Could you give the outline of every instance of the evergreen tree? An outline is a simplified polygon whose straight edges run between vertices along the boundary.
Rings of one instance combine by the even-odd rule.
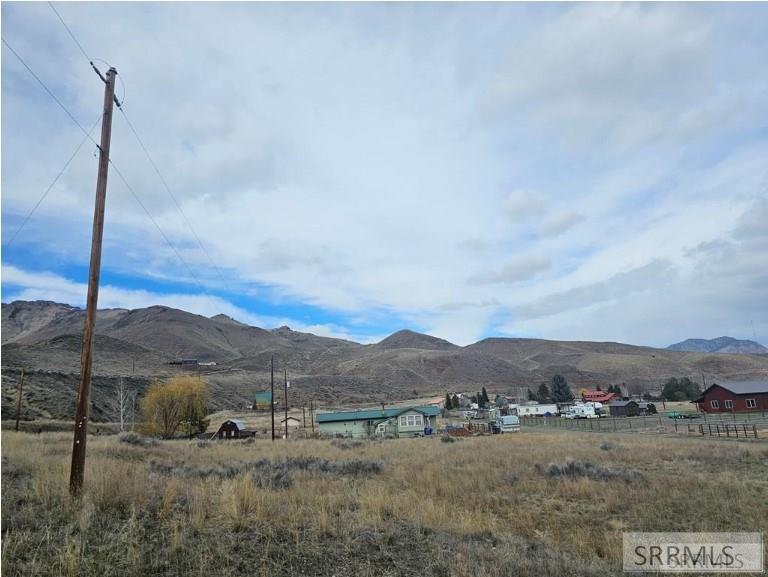
[[[454,408],[450,394],[446,393],[445,406],[445,410],[451,410]]]
[[[540,383],[536,396],[538,401],[541,403],[551,402],[551,394],[549,389],[546,383]]]
[[[482,399],[485,406],[489,405],[490,400],[487,392],[485,387],[483,385],[481,395],[482,393]]]
[[[573,401],[574,396],[565,378],[559,374],[555,374],[552,380],[552,396],[554,401],[558,403],[563,403]]]
[[[602,389],[600,385],[597,385],[596,387],[596,391],[602,392]]]
[[[529,388],[527,390],[527,397],[529,401],[538,401],[538,398],[536,394]]]
[[[452,404],[455,409],[457,409],[461,407],[461,404],[458,396],[456,395],[458,394],[454,394],[452,400]]]

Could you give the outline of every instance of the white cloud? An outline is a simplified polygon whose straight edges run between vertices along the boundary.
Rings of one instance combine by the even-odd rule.
[[[511,259],[499,269],[487,271],[479,274],[472,279],[474,283],[483,284],[512,284],[531,279],[538,274],[551,268],[552,264],[550,259],[540,255],[523,255],[518,257]]]
[[[222,288],[260,299],[300,301],[353,318],[387,314],[461,343],[484,335],[492,318],[604,283],[657,261],[669,262],[681,279],[697,266],[689,251],[702,244],[727,240],[765,175],[768,80],[763,67],[768,9],[737,4],[725,10],[699,5],[422,5],[188,4],[72,3],[60,10],[87,48],[117,66],[126,89],[125,109],[225,278],[219,279],[118,114],[114,120],[113,159],[210,293]],[[80,140],[80,134],[5,50],[3,62],[3,224],[11,231]],[[46,4],[4,4],[2,33],[86,125],[98,116],[102,88]],[[20,265],[32,253],[37,270],[54,258],[65,266],[87,264],[96,165],[90,145],[78,156],[15,245],[26,252],[4,249],[4,264]],[[103,267],[124,277],[194,281],[114,173],[110,175]],[[602,322],[595,303],[579,309],[582,320],[570,325],[570,308],[528,324],[580,338]],[[150,304],[152,298],[227,315],[227,301],[218,297],[105,292],[117,302]],[[83,289],[52,278],[28,285],[28,295],[62,294],[70,303],[82,298]],[[643,325],[645,311],[632,291],[611,298],[629,324]],[[346,335],[342,322],[316,329]],[[538,260],[518,261],[509,255],[535,255]]]
[[[572,228],[585,218],[581,215],[571,212],[559,212],[551,215],[546,218],[539,228],[538,231],[541,236],[557,236],[566,232]]]

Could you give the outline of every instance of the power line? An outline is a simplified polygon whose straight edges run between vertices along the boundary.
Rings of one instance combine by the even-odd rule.
[[[125,178],[122,173],[111,158],[109,160],[118,175],[157,229],[181,262],[185,266],[196,283],[203,292],[207,292],[191,268],[168,238],[152,215]],[[26,63],[23,59],[10,45],[3,37],[2,41],[11,51],[51,97],[80,129],[85,134],[86,138],[95,144],[100,151],[102,147],[92,138],[89,132],[84,129],[74,116],[39,77]]]
[[[100,145],[95,141],[69,110],[48,87],[6,40],[5,38],[1,38],[3,43],[16,57],[28,71],[59,106],[90,140],[100,149]]]
[[[202,242],[195,230],[191,222],[182,208],[176,197],[173,193],[142,140],[121,106],[119,109],[140,146],[144,152],[167,192],[173,201],[196,240],[201,249],[211,263],[220,279],[225,282],[224,277],[221,271]]]
[[[99,115],[85,138],[82,139],[72,154],[50,184],[43,193],[37,202],[26,216],[21,224],[11,237],[5,244],[6,248],[10,247],[19,233],[21,232],[55,185],[78,153],[89,138],[91,133],[98,124],[103,115]]]
[[[185,266],[190,275],[203,292],[207,292],[197,277],[188,263],[184,259],[154,218],[146,206],[141,200],[134,190],[127,181],[120,170],[110,158],[110,163],[119,177],[149,218],[166,242],[176,255],[177,257]]]
[[[71,30],[61,16],[54,6],[52,2],[49,1],[48,4],[60,21],[82,53],[93,67],[93,62],[84,49]]]
[[[201,249],[213,267],[222,282],[226,282],[222,273],[218,266],[205,247],[190,220],[187,216],[177,198],[173,193],[154,160],[134,126],[123,109],[121,103],[117,101],[117,106],[126,121],[130,130],[136,139],[163,185]],[[51,2],[49,0],[48,4],[55,14],[90,65],[101,77],[101,75],[82,45]],[[125,99],[125,89],[123,83],[123,103]]]

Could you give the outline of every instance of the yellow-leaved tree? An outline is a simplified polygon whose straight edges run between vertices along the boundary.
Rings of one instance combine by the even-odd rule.
[[[152,384],[141,402],[144,425],[143,426],[145,434],[157,435],[163,438],[171,438],[182,432],[189,436],[205,431],[209,423],[205,418],[207,410],[206,405],[206,388],[204,382],[195,377],[187,376],[177,376],[164,381],[159,381]]]

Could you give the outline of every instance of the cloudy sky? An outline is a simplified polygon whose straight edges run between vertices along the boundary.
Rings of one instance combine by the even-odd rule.
[[[662,346],[689,337],[730,336],[768,339],[768,4],[306,4],[58,3],[57,8],[91,58],[119,69],[118,97],[184,213],[179,210],[118,111],[115,115],[111,158],[160,228],[161,233],[113,170],[109,180],[100,306],[133,308],[162,303],[206,315],[223,313],[262,327],[282,326],[370,342],[405,327],[465,344],[488,335],[617,341]],[[24,218],[83,139],[83,134],[3,45],[2,60],[2,300],[46,299],[80,305],[84,302],[97,163],[95,146],[86,142],[25,228],[9,243]],[[2,2],[2,35],[88,130],[100,117],[103,86],[48,4]]]

